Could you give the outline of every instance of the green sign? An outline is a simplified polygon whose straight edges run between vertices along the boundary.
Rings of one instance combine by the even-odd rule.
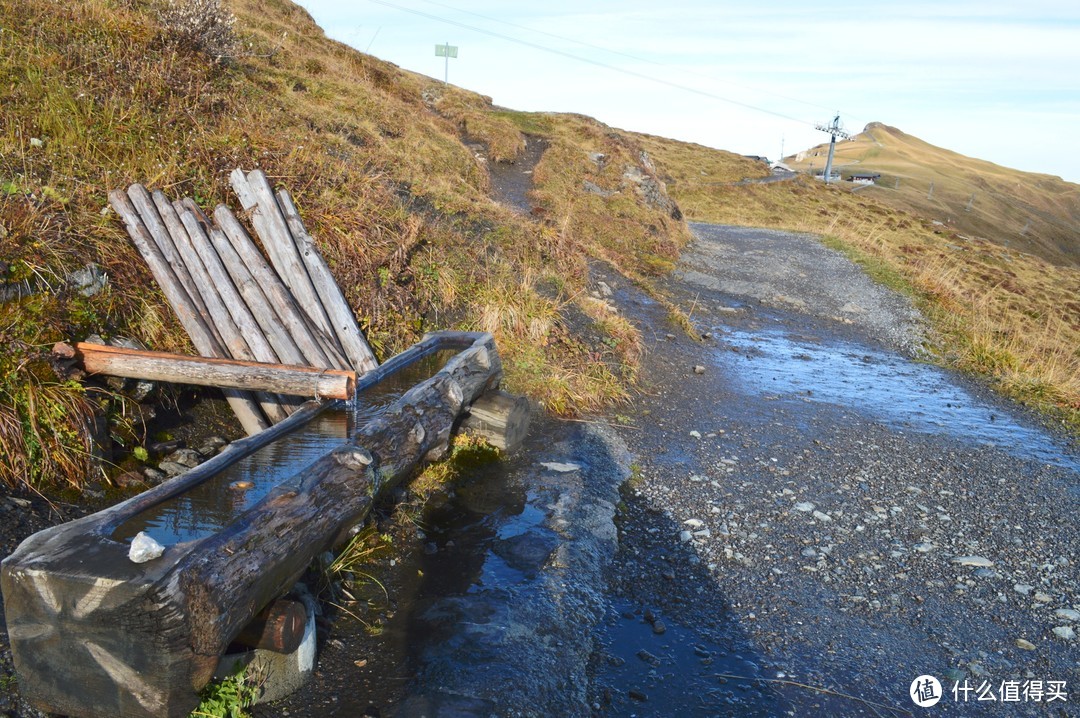
[[[458,54],[458,47],[447,44],[443,45],[435,45],[435,53],[436,57],[440,57],[457,58]]]

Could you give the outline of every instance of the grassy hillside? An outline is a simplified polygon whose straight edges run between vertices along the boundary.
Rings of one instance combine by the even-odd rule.
[[[837,144],[833,166],[842,172],[866,170],[881,173],[880,183],[860,191],[890,206],[944,223],[950,231],[983,239],[1041,257],[1054,264],[1080,266],[1080,186],[1049,175],[1022,172],[939,148],[887,125],[872,123],[861,133]],[[829,145],[823,144],[786,160],[796,169],[824,168]]]
[[[106,200],[107,191],[137,182],[194,198],[205,207],[234,202],[226,184],[229,170],[259,168],[291,190],[378,355],[383,359],[436,328],[493,330],[504,355],[509,388],[531,394],[557,413],[587,410],[622,397],[634,374],[639,338],[626,322],[587,297],[587,260],[599,257],[640,278],[669,267],[687,233],[635,140],[586,118],[522,114],[493,109],[488,99],[400,69],[328,39],[304,11],[286,0],[234,0],[223,11],[215,0],[83,0],[0,0],[0,289],[7,300],[0,307],[0,482],[46,486],[109,473],[113,466],[92,456],[105,446],[127,451],[144,442],[140,408],[119,391],[58,378],[47,358],[52,342],[98,334],[132,336],[150,348],[186,352],[192,349]],[[462,140],[484,142],[493,158],[511,160],[521,151],[524,132],[549,136],[552,149],[536,172],[539,220],[517,215],[490,200],[486,168]],[[84,297],[75,276],[92,262],[108,276],[103,291]],[[586,192],[586,180],[611,192]]]
[[[936,328],[933,350],[943,364],[985,376],[1002,391],[1052,413],[1075,432],[1080,432],[1080,267],[1063,254],[1050,252],[1048,247],[1029,247],[1033,252],[1021,251],[1016,245],[966,235],[953,227],[936,223],[934,212],[920,216],[918,209],[898,207],[881,199],[884,192],[853,191],[849,183],[829,185],[805,177],[773,184],[687,183],[678,179],[693,176],[699,165],[734,162],[730,154],[699,148],[691,155],[654,143],[651,148],[663,178],[673,178],[669,189],[689,220],[774,228],[815,233],[862,264],[876,278],[915,297]]]

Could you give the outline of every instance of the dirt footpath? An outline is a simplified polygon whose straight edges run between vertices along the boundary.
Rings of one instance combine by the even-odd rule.
[[[642,393],[622,434],[637,463],[625,493],[609,609],[594,664],[593,705],[598,715],[776,715],[886,716],[920,713],[908,690],[919,675],[933,675],[942,685],[936,715],[1080,715],[1080,587],[1077,570],[1080,475],[1077,453],[1001,400],[958,376],[912,360],[922,341],[921,322],[908,302],[871,282],[847,260],[807,236],[763,230],[695,225],[696,238],[667,287],[708,338],[696,343],[669,326],[661,308],[611,276],[620,310],[643,327],[648,349]]]

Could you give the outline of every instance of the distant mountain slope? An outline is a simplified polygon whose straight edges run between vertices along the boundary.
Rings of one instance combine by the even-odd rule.
[[[959,233],[987,239],[999,244],[1037,255],[1055,264],[1080,265],[1080,186],[1049,175],[1029,173],[1004,167],[937,147],[893,127],[874,122],[850,140],[837,143],[834,167],[846,179],[852,171],[876,172],[883,175],[876,185],[860,190],[890,205],[944,223]],[[785,159],[794,169],[824,169],[829,145],[825,143]]]

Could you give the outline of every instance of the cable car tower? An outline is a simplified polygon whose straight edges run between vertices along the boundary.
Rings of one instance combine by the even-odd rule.
[[[831,135],[828,157],[825,169],[824,180],[827,185],[830,181],[831,175],[831,171],[834,155],[836,140],[838,136],[844,139],[849,139],[850,135],[842,129],[840,122],[839,110],[830,125],[819,124],[815,125],[816,129],[827,133]]]

